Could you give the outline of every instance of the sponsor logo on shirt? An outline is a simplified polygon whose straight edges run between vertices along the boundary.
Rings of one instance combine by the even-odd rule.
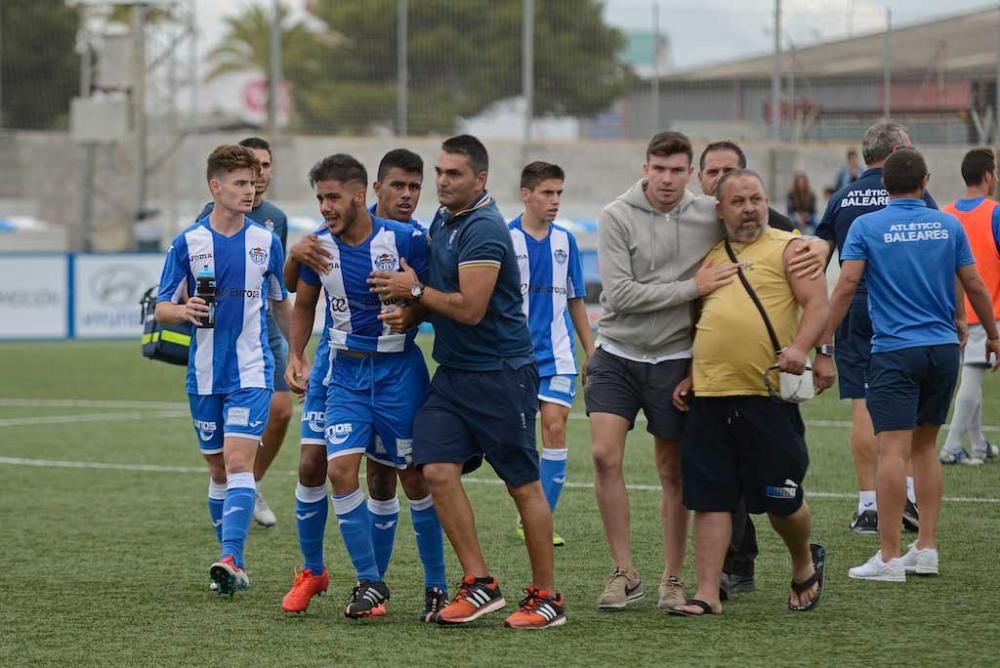
[[[189,257],[189,260],[193,262],[195,261],[209,259],[213,258],[213,253],[202,253],[200,254],[193,255]]]
[[[249,250],[249,256],[254,263],[258,265],[266,265],[268,257],[268,252],[266,249],[259,247],[255,247]]]

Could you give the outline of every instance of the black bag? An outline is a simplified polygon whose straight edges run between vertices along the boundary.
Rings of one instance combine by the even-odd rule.
[[[190,323],[183,323],[175,325],[164,325],[157,322],[155,318],[156,297],[158,286],[154,286],[145,292],[140,302],[143,331],[141,342],[141,352],[144,357],[177,365],[187,366],[190,347],[191,336],[193,327]]]

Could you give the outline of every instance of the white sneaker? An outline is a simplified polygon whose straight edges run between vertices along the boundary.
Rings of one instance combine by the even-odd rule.
[[[255,521],[259,524],[265,527],[272,527],[276,525],[277,517],[262,496],[259,491],[255,491],[255,502],[253,516]]]
[[[884,563],[880,550],[863,565],[849,569],[849,577],[855,579],[870,580],[888,582],[906,582],[906,572],[902,558],[896,558]]]
[[[973,447],[972,452],[972,457],[978,459],[983,460],[984,464],[988,460],[997,458],[1000,453],[1000,446],[987,441],[985,443],[985,447],[981,449]]]
[[[941,464],[958,464],[970,466],[978,466],[984,464],[984,460],[976,456],[971,456],[963,449],[952,452],[947,450],[942,449],[939,457]]]
[[[939,559],[937,549],[933,548],[918,549],[915,542],[909,546],[909,551],[898,560],[903,562],[904,568],[906,573],[912,573],[918,575],[939,575]]]

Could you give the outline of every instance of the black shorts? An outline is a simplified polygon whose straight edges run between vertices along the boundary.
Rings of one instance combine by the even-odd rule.
[[[808,454],[804,438],[805,429],[797,405],[775,401],[767,397],[748,396],[696,398],[692,402],[690,414],[681,444],[683,499],[688,509],[704,512],[731,512],[736,508],[741,497],[745,498],[748,512],[757,514],[765,512],[784,517],[792,514],[802,505],[803,495],[802,483],[808,466]]]
[[[667,439],[679,439],[683,428],[684,415],[672,405],[672,395],[676,385],[687,376],[690,359],[670,360],[655,364],[632,361],[597,348],[587,368],[587,377],[584,389],[587,414],[598,413],[610,413],[628,420],[632,429],[639,410],[642,409],[647,419],[647,431],[654,436]]]
[[[867,295],[862,299],[854,299],[847,314],[838,328],[835,337],[835,360],[838,376],[838,386],[841,399],[865,399],[872,343],[873,330],[868,309]]]
[[[418,468],[430,463],[462,463],[464,474],[476,470],[485,458],[503,481],[515,487],[539,480],[539,466],[535,432],[538,385],[537,366],[531,363],[516,369],[506,366],[498,371],[478,372],[439,367],[431,382],[428,394],[414,421],[412,453],[414,466]]]
[[[952,344],[911,348],[872,354],[867,404],[876,434],[885,431],[906,430],[922,424],[942,425],[946,420],[957,378],[960,361],[959,345]]]

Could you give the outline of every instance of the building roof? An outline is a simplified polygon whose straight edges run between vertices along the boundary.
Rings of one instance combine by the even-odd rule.
[[[897,28],[891,31],[892,70],[893,76],[935,73],[975,75],[996,75],[1000,48],[1000,10],[989,9]],[[785,51],[782,57],[782,71],[810,77],[858,77],[881,76],[884,67],[885,47],[885,31]],[[771,78],[773,63],[773,54],[768,54],[673,73],[663,76],[660,80],[670,82]]]

